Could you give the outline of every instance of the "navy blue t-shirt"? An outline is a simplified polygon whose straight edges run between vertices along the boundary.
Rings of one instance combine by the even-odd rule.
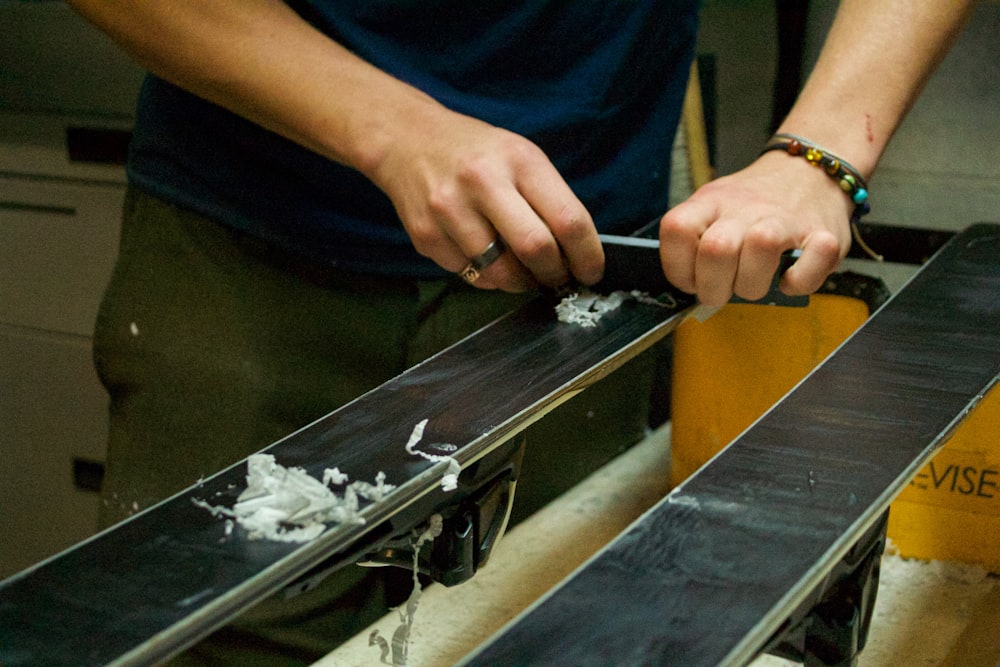
[[[588,209],[602,232],[627,232],[667,210],[670,154],[693,52],[697,25],[697,0],[580,0],[523,2],[452,0],[287,0],[306,20],[369,62],[424,91],[449,108],[521,134],[540,146]],[[414,250],[388,198],[358,172],[330,161],[151,75],[141,90],[128,168],[130,180],[135,186],[310,259],[354,272],[433,277],[445,272]]]

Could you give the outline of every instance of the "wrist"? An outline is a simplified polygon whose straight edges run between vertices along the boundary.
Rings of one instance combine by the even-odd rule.
[[[804,164],[810,166],[829,178],[845,196],[846,202],[850,202],[850,211],[848,216],[850,231],[855,241],[869,256],[880,262],[883,258],[869,247],[862,238],[857,223],[871,210],[867,182],[858,169],[829,150],[803,137],[789,133],[778,132],[765,145],[760,154],[762,158],[768,155],[784,155],[797,159],[801,158]]]
[[[865,179],[871,178],[889,136],[887,129],[880,126],[878,122],[867,114],[863,117],[841,122],[821,117],[817,114],[813,117],[803,117],[803,114],[795,113],[787,118],[776,131],[776,135],[784,134],[806,138],[811,143],[821,147],[845,160]],[[816,122],[822,118],[823,122]]]
[[[410,144],[414,128],[422,125],[421,118],[425,118],[439,106],[434,100],[420,91],[400,82],[391,81],[378,92],[366,93],[349,113],[345,114],[345,125],[339,137],[333,136],[334,149],[341,152],[340,161],[355,169],[367,178],[377,184],[387,162],[404,147]]]
[[[397,167],[417,154],[427,151],[433,137],[440,133],[440,127],[447,122],[447,118],[452,112],[421,91],[403,84],[406,88],[393,90],[391,96],[381,98],[387,101],[369,113],[357,116],[358,128],[355,135],[352,166],[367,178],[385,191],[399,175]]]

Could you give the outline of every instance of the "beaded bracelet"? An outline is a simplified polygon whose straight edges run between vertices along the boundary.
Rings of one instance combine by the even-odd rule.
[[[871,210],[867,182],[851,164],[827,150],[797,135],[778,132],[764,147],[760,154],[775,150],[782,150],[793,156],[802,156],[812,165],[820,167],[837,182],[839,186],[852,200],[854,207],[850,220],[853,235],[861,247],[872,257],[881,260],[882,258],[869,248],[860,237],[856,223]]]

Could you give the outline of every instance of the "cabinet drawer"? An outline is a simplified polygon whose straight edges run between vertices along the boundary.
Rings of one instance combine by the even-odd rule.
[[[93,367],[89,338],[0,326],[0,481],[0,579],[93,534],[97,528],[98,495],[74,487],[73,462],[75,458],[103,461],[107,437],[107,397]]]
[[[90,336],[97,310],[117,255],[121,208],[125,191],[122,185],[49,181],[0,176],[0,323]]]

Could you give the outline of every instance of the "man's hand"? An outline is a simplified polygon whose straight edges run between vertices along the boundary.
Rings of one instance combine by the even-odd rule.
[[[572,278],[587,285],[599,281],[603,271],[603,252],[592,218],[539,147],[523,137],[431,104],[410,121],[369,176],[389,195],[417,251],[451,272],[458,272],[499,236],[508,249],[475,280],[475,286],[521,292],[539,284],[557,288]]]
[[[681,289],[694,293],[706,304],[721,305],[734,293],[749,300],[764,295],[784,250],[802,249],[802,256],[785,274],[780,287],[791,296],[817,290],[850,246],[849,216],[853,205],[830,177],[801,159],[775,152],[764,155],[747,168],[702,187],[686,202],[667,213],[661,224],[661,250],[666,277]],[[886,145],[927,80],[959,33],[975,5],[974,0],[939,2],[932,0],[842,0],[821,53],[799,98],[777,131],[799,135],[850,162],[866,179],[871,176]],[[885,49],[884,34],[893,34],[893,48]]]
[[[802,255],[785,274],[780,284],[782,291],[790,295],[808,294],[818,289],[850,248],[849,216],[853,206],[848,198],[824,172],[800,159],[776,152],[765,154],[745,169],[707,184],[663,217],[660,228],[661,256],[666,277],[678,288],[694,294],[706,305],[723,305],[733,294],[751,300],[763,297],[769,289],[783,252],[800,248]]]

